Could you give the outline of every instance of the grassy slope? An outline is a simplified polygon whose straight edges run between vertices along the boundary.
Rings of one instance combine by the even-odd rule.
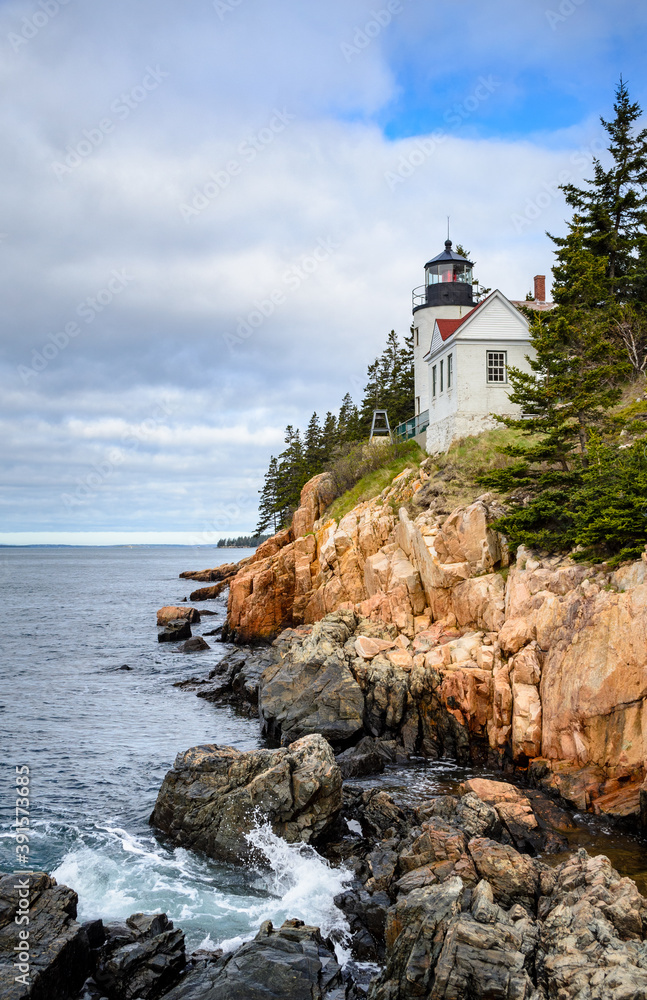
[[[418,468],[426,455],[415,442],[411,441],[402,446],[402,454],[369,473],[358,481],[354,487],[336,499],[326,513],[326,517],[333,518],[338,521],[351,510],[360,503],[378,496],[386,487],[390,485],[393,479],[407,468]]]

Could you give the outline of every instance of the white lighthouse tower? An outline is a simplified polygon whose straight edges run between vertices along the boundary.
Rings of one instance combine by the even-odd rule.
[[[413,290],[414,364],[415,396],[415,416],[428,412],[430,404],[428,364],[423,359],[430,350],[436,319],[459,319],[466,316],[475,306],[473,295],[473,263],[452,250],[452,241],[447,238],[444,251],[425,264],[425,284]],[[421,420],[419,430],[423,429]]]

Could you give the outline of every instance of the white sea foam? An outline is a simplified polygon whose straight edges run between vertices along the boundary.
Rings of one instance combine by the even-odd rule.
[[[247,837],[249,844],[266,858],[270,869],[264,876],[265,885],[272,897],[253,907],[254,922],[259,924],[268,919],[277,924],[288,918],[302,919],[305,923],[318,926],[325,937],[331,937],[335,943],[338,958],[344,962],[350,957],[346,947],[350,939],[350,930],[345,914],[334,904],[334,897],[343,891],[352,878],[352,873],[344,867],[334,868],[310,846],[300,843],[291,844],[274,834],[268,822],[256,826]]]
[[[290,844],[274,834],[268,824],[259,824],[247,837],[259,857],[259,872],[219,865],[183,849],[167,849],[153,837],[136,837],[117,825],[96,826],[94,837],[77,840],[53,873],[58,882],[72,887],[79,895],[79,919],[84,920],[101,918],[106,921],[123,919],[135,911],[153,912],[164,911],[186,932],[188,947],[232,950],[254,937],[263,921],[271,920],[275,926],[292,917],[316,926],[335,941],[339,961],[346,962],[348,955],[349,926],[344,915],[333,902],[353,876],[346,868],[333,868],[313,848],[303,844]]]

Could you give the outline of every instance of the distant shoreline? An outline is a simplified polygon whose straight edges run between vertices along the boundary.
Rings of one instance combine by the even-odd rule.
[[[218,548],[217,544],[161,543],[74,543],[0,543],[0,549],[29,548],[47,548],[51,549],[72,548],[119,548],[123,549],[140,548],[171,548],[194,549],[213,549]],[[253,546],[219,546],[223,548],[253,549]]]

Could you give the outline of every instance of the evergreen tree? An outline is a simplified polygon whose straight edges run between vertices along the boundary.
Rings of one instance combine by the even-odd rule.
[[[301,490],[308,478],[306,469],[304,453],[299,430],[288,424],[285,433],[285,442],[287,447],[278,457],[277,513],[280,526],[286,525],[289,521],[293,512],[299,505]]]
[[[478,301],[486,297],[490,293],[492,289],[481,286],[479,280],[474,276],[472,283],[475,288],[474,294]],[[468,260],[471,260],[471,256],[470,252],[464,249],[460,242],[456,247],[456,252]],[[532,294],[529,299],[533,299]],[[476,262],[472,262],[475,266]]]
[[[517,460],[510,466],[485,475],[480,480],[483,485],[502,491],[519,491],[511,498],[509,514],[498,524],[514,544],[534,545],[549,550],[569,548],[575,544],[576,528],[573,510],[573,495],[581,484],[583,470],[587,469],[589,443],[593,435],[600,435],[613,429],[609,411],[621,396],[621,385],[629,374],[629,364],[610,340],[604,319],[587,317],[576,324],[559,310],[548,314],[533,314],[530,340],[537,354],[528,359],[531,373],[510,367],[508,375],[512,388],[509,400],[520,405],[524,418],[502,417],[498,418],[509,427],[519,430],[527,440],[503,448],[504,453]]]
[[[643,442],[639,441],[627,448],[612,447],[595,437],[589,449],[590,463],[583,472],[581,485],[572,503],[574,512],[575,542],[581,548],[574,556],[581,559],[608,558],[612,564],[639,557],[647,542],[647,459]]]
[[[630,101],[627,87],[621,77],[614,105],[615,117],[610,121],[600,118],[610,140],[608,148],[612,162],[606,170],[598,158],[593,160],[593,178],[584,182],[588,186],[582,189],[572,184],[561,185],[568,205],[575,211],[566,237],[550,237],[558,248],[559,265],[555,268],[556,294],[563,303],[580,300],[582,270],[592,267],[581,254],[583,250],[604,262],[607,295],[620,303],[636,297],[644,301],[647,279],[645,235],[647,231],[647,129],[637,130],[636,125],[643,113],[640,105]],[[598,276],[596,272],[594,286],[597,292]]]
[[[306,431],[304,443],[304,460],[305,472],[308,478],[310,478],[320,472],[323,466],[324,456],[323,451],[322,432],[316,411],[311,418]]]
[[[276,458],[272,456],[265,476],[264,485],[260,492],[259,513],[259,520],[255,533],[260,536],[265,528],[270,527],[276,532],[278,525],[278,488],[279,484],[278,473],[278,463]]]
[[[569,236],[558,244],[559,248],[556,252],[557,262],[552,270],[554,278],[553,292],[555,300],[559,305],[588,308],[600,307],[609,297],[609,281],[607,277],[607,263],[604,257],[597,256],[586,246],[585,231],[582,224],[572,224]]]
[[[357,441],[361,438],[361,425],[359,412],[349,393],[346,393],[342,401],[337,423],[337,443],[339,444]]]
[[[382,390],[380,366],[380,358],[376,358],[367,368],[367,382],[364,389],[364,393],[359,412],[360,430],[362,438],[368,436],[371,426],[374,409],[383,409]]]
[[[338,429],[337,420],[332,412],[328,411],[324,423],[321,434],[321,449],[324,463],[329,461],[338,442]]]

